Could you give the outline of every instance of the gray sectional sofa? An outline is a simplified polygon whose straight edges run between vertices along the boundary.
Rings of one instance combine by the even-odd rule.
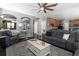
[[[16,36],[12,35],[11,31],[7,30],[3,31],[0,31],[0,43],[1,41],[0,46],[5,48],[6,48],[6,47],[11,45],[15,43],[18,39],[18,36],[14,35]]]
[[[44,38],[42,40],[54,45],[61,48],[65,49],[74,53],[75,53],[76,49],[77,51],[78,46],[78,42],[75,40],[77,40],[76,37],[76,33],[74,32],[72,32],[64,30],[50,30],[48,31],[44,34],[42,34],[42,38]],[[66,34],[70,34],[69,38],[68,39],[68,40],[63,39],[63,35]]]

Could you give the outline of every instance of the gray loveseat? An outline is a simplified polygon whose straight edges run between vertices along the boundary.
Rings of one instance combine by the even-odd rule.
[[[1,46],[5,48],[8,46],[12,45],[13,44],[18,40],[18,36],[17,35],[13,36],[11,32],[12,31],[6,30],[2,30],[4,31],[0,31],[0,43],[1,41],[0,46]]]
[[[42,40],[54,45],[58,47],[60,47],[64,49],[68,50],[74,53],[76,51],[77,47],[77,43],[75,38],[76,36],[75,37],[75,32],[73,32],[62,30],[51,30],[47,31],[48,33],[49,34],[45,33],[47,34],[42,34],[42,38],[44,38]],[[70,34],[69,39],[67,40],[63,39],[63,35],[65,34]]]

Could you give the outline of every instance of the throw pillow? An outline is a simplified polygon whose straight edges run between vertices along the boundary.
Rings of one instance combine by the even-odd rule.
[[[63,39],[68,40],[69,36],[71,35],[69,34],[64,34],[63,37]]]
[[[12,37],[12,33],[10,31],[6,31],[5,34],[7,36]]]
[[[46,36],[52,36],[52,32],[51,31],[47,31],[46,34]]]

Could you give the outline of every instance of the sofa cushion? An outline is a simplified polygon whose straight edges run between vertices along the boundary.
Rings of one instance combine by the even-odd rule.
[[[76,40],[75,32],[70,32],[69,41],[75,42]]]
[[[48,30],[46,33],[46,36],[52,36],[52,30]]]
[[[78,49],[78,47],[77,44],[78,46],[77,42],[68,41],[67,39],[66,44],[66,49],[71,51],[74,52]]]
[[[56,37],[60,39],[64,38],[63,37],[63,35],[62,30],[57,30],[56,33]]]
[[[13,37],[12,36],[12,32],[10,31],[6,31],[2,34],[5,36]]]
[[[79,42],[79,32],[76,32],[76,41]]]
[[[66,40],[59,39],[55,37],[51,37],[43,36],[43,40],[51,44],[55,45],[59,47],[65,48],[65,42]]]
[[[62,30],[62,33],[65,34],[69,34],[69,31],[65,30]]]
[[[57,33],[57,30],[53,29],[52,30],[52,37],[56,37]]]
[[[53,44],[59,47],[64,48],[65,48],[65,44],[66,40],[61,39],[57,38],[54,38],[50,41],[55,42]]]

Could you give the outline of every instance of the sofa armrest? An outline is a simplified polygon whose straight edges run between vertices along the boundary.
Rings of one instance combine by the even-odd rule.
[[[78,45],[79,43],[77,42],[74,43],[74,48],[75,50],[79,48]]]
[[[77,44],[78,46],[77,41],[76,43],[74,39],[70,39],[66,41],[66,47],[67,49],[73,51],[71,52],[76,52],[74,51],[78,48]]]
[[[72,38],[70,38],[66,41],[73,42],[71,43],[75,42],[75,38],[70,39]]]
[[[6,48],[6,41],[8,37],[9,36],[1,36],[0,39],[0,45],[2,48]]]
[[[43,33],[42,36],[47,35]]]
[[[78,49],[75,51],[74,56],[79,56],[79,42],[77,42]]]

